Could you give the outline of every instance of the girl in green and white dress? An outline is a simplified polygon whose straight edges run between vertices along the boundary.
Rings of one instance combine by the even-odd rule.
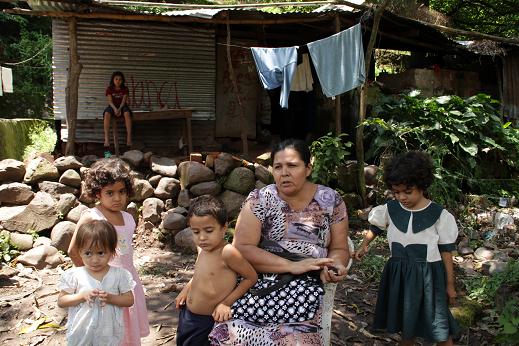
[[[367,253],[369,244],[378,235],[385,231],[391,252],[391,257],[385,265],[379,289],[373,328],[402,333],[400,345],[413,345],[415,336],[443,345],[452,345],[452,336],[458,333],[458,326],[449,309],[456,297],[454,281],[452,253],[458,233],[456,222],[452,214],[439,205],[427,198],[426,191],[433,181],[433,164],[431,158],[425,152],[411,151],[396,157],[384,168],[384,181],[394,194],[395,199],[372,209],[368,219],[371,225],[359,249],[354,256],[358,261]]]

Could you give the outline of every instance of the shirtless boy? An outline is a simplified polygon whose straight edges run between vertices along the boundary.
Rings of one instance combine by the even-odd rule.
[[[224,238],[227,228],[227,215],[225,207],[221,201],[211,196],[200,196],[192,204],[188,213],[188,219],[198,251],[198,256],[196,261],[194,275],[176,298],[176,308],[181,309],[177,331],[177,345],[188,346],[209,345],[208,335],[211,331],[215,321],[224,321],[231,318],[231,305],[242,296],[254,285],[257,279],[257,274],[251,265],[240,253],[236,248],[226,242]],[[243,278],[237,286],[237,280],[238,276]]]

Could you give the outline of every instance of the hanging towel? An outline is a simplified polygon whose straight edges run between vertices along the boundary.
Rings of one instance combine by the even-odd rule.
[[[3,83],[1,83],[2,79],[2,69],[0,66],[0,96],[3,96],[3,92],[2,89],[3,89],[1,84]]]
[[[291,91],[304,91],[308,92],[313,90],[313,79],[310,64],[309,57],[307,53],[303,53],[302,56],[302,63],[297,66],[296,71],[292,80]]]
[[[354,26],[329,37],[316,41],[307,44],[316,71],[324,94],[328,97],[333,97],[360,86],[365,80],[365,67],[361,28],[360,23]]]
[[[11,68],[1,67],[2,72],[1,73],[2,89],[4,93],[13,93],[13,85],[12,72]]]
[[[283,108],[288,108],[288,101],[291,83],[294,74],[297,66],[297,47],[275,48],[269,48],[251,47],[252,55],[253,55],[260,79],[265,89],[274,89],[281,86],[280,105]]]

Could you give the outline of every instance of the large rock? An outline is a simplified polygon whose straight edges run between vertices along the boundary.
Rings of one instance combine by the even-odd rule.
[[[378,166],[374,165],[368,165],[364,167],[365,184],[368,185],[375,185],[377,180],[377,178],[376,180],[378,170]]]
[[[90,154],[92,155],[86,155],[81,158],[81,162],[84,166],[85,167],[89,167],[99,159],[96,155]]]
[[[226,208],[228,215],[228,219],[233,219],[237,217],[241,209],[241,207],[246,198],[246,196],[237,193],[229,190],[225,190],[220,196],[220,198],[224,204]]]
[[[67,193],[67,194],[60,195],[59,198],[57,205],[58,213],[61,217],[62,218],[66,217],[69,212],[72,208],[76,206],[77,200],[76,196],[72,195],[74,194]]]
[[[188,250],[194,253],[198,252],[197,251],[197,247],[194,241],[193,235],[191,230],[190,228],[186,228],[176,234],[174,239],[175,245],[183,249]]]
[[[139,209],[136,203],[135,202],[131,202],[127,205],[126,209],[126,213],[127,211],[134,219],[137,224],[138,222],[139,214],[138,209]]]
[[[124,153],[120,158],[127,162],[134,168],[138,167],[143,163],[144,155],[140,150],[129,150]]]
[[[262,189],[262,188],[267,186],[266,184],[259,180],[257,180],[255,184],[255,189]]]
[[[54,197],[57,201],[58,200],[60,195],[65,194],[72,194],[74,195],[79,194],[79,190],[71,186],[68,186],[58,182],[45,181],[41,181],[38,185],[39,190],[47,193]]]
[[[0,207],[0,226],[6,221],[11,219],[15,217],[24,211],[26,207],[26,205],[21,205],[23,206],[12,206]]]
[[[0,161],[0,182],[4,182],[8,181],[13,182],[21,182],[26,172],[25,164],[20,161],[12,159],[5,159]]]
[[[253,172],[247,168],[243,167],[238,167],[233,170],[228,177],[224,185],[225,190],[230,190],[243,195],[247,195],[251,191],[254,189],[256,181],[255,176]]]
[[[144,221],[148,221],[155,225],[157,225],[160,221],[160,216],[164,208],[164,203],[161,199],[157,198],[148,198],[143,201],[142,217]]]
[[[162,176],[157,174],[158,175],[154,175],[148,178],[149,183],[155,188],[157,187],[159,183],[162,178]]]
[[[151,162],[151,170],[156,173],[165,176],[172,177],[176,177],[177,173],[177,166],[176,161],[170,158],[157,156],[153,155],[150,160]]]
[[[145,200],[145,199],[153,196],[154,192],[154,190],[150,183],[146,180],[142,179],[134,179],[134,194],[131,199],[131,201],[141,201]]]
[[[273,183],[273,177],[271,173],[267,168],[262,165],[256,163],[254,166],[255,170],[254,171],[255,177],[262,182],[267,185]]]
[[[189,190],[194,196],[209,195],[211,195],[216,196],[220,194],[221,190],[221,186],[215,181],[212,181],[208,182],[204,182],[193,185]]]
[[[189,190],[185,189],[184,189],[180,191],[179,194],[177,202],[178,206],[186,208],[189,208],[191,196],[190,195]]]
[[[9,241],[11,245],[12,245],[19,250],[24,251],[31,249],[33,246],[34,237],[30,234],[23,234],[15,232],[11,232],[13,233],[10,233]]]
[[[52,181],[57,181],[59,178],[59,174],[58,170],[51,162],[41,156],[30,161],[27,166],[25,175],[23,181],[30,184],[45,180]]]
[[[69,170],[76,170],[80,169],[83,165],[76,157],[72,156],[65,156],[57,158],[54,162],[54,166],[58,169],[59,172],[63,172]]]
[[[17,262],[18,262],[26,266],[32,266],[39,270],[46,268],[55,268],[60,264],[64,263],[64,257],[57,251],[59,250],[54,247],[46,245],[42,245],[34,248],[21,255],[17,257]]]
[[[68,169],[63,173],[59,179],[59,183],[63,184],[77,188],[80,188],[81,184],[81,179],[80,174],[76,171],[72,169]]]
[[[155,196],[162,199],[175,198],[178,194],[180,190],[180,181],[174,178],[168,177],[164,177],[160,179],[160,180],[157,186],[154,191]]]
[[[230,171],[236,167],[237,167],[236,163],[232,155],[228,153],[220,153],[214,162],[214,170],[216,175],[221,176],[227,175]]]
[[[163,216],[162,228],[170,230],[180,230],[184,229],[187,225],[187,220],[185,216],[181,214],[174,212],[174,210],[170,210]]]
[[[76,224],[72,222],[68,221],[62,221],[54,226],[51,232],[51,245],[58,249],[62,251],[67,252],[76,226]]]
[[[494,251],[491,250],[483,247],[479,247],[481,248],[477,248],[474,253],[474,256],[476,259],[485,261],[492,260],[494,257]]]
[[[197,162],[185,161],[179,165],[180,176],[180,180],[182,189],[188,188],[193,185],[198,183],[215,180],[215,173],[209,168],[202,164]]]
[[[86,181],[82,181],[81,184],[81,191],[79,199],[79,201],[85,204],[89,205],[94,203],[96,199],[86,193],[85,182]]]
[[[38,192],[30,203],[22,212],[10,219],[2,222],[2,226],[6,229],[12,231],[16,231],[24,233],[40,232],[44,230],[52,228],[58,221],[58,215],[57,204],[50,194],[43,192]]]
[[[74,223],[78,223],[79,220],[81,216],[84,211],[89,209],[88,207],[82,204],[77,205],[77,206],[70,210],[65,219]]]
[[[256,157],[255,161],[264,166],[268,166],[271,162],[271,154],[270,152],[266,152]]]
[[[30,186],[22,183],[15,182],[13,183],[0,185],[0,204],[13,205],[18,205],[27,204],[33,199],[35,195]]]

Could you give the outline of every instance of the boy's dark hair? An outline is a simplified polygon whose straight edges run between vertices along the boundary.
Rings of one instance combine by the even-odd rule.
[[[126,88],[125,83],[125,79],[124,74],[120,71],[114,71],[111,76],[110,82],[109,86],[113,88],[115,86],[114,82],[114,78],[117,76],[120,76],[122,79],[121,88]]]
[[[192,216],[210,216],[214,218],[222,227],[227,223],[227,212],[225,206],[222,201],[217,198],[213,196],[207,195],[202,196],[198,197],[192,201],[187,216],[188,222]]]
[[[289,149],[293,149],[298,152],[300,157],[304,162],[307,167],[311,161],[311,154],[308,146],[303,140],[297,139],[287,139],[277,144],[272,148],[271,155],[271,160],[273,163],[275,154],[282,150]]]
[[[432,184],[434,177],[433,173],[434,169],[434,165],[431,158],[427,153],[420,151],[411,151],[399,155],[393,158],[384,168],[384,182],[390,190],[393,186],[402,184],[408,187],[416,186],[424,192]]]
[[[95,199],[101,191],[103,187],[113,184],[120,181],[124,183],[129,197],[133,196],[133,181],[130,170],[125,162],[117,158],[108,158],[104,159],[101,159],[95,162],[89,169],[86,174],[84,188],[85,193],[90,197]]]
[[[113,253],[115,253],[117,245],[117,233],[114,227],[108,222],[104,220],[94,220],[80,226],[76,234],[75,242],[77,249],[83,249],[87,246],[96,247],[107,250]]]

